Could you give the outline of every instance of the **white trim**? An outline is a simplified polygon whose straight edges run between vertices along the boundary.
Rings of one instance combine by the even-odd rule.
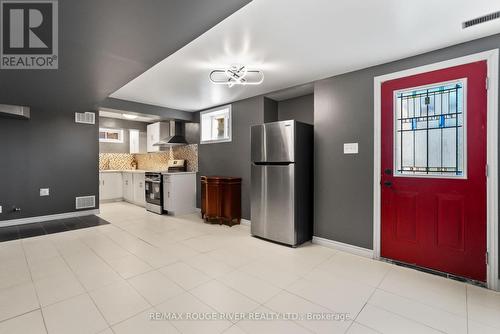
[[[240,220],[240,224],[242,225],[249,226],[251,225],[251,221],[246,219],[241,218],[243,219]]]
[[[119,138],[117,139],[99,138],[99,142],[108,143],[123,143],[124,141],[124,130],[122,129],[103,128],[99,128],[99,134],[102,132],[106,133],[106,137],[107,135],[107,133],[117,133]]]
[[[232,104],[229,104],[225,105],[214,108],[200,112],[200,144],[213,144],[218,143],[231,142],[232,140]],[[227,138],[219,139],[215,139],[203,140],[203,128],[202,119],[203,115],[209,113],[213,113],[222,110],[228,110],[229,117],[228,132],[228,136]]]
[[[312,243],[327,247],[360,256],[369,258],[373,258],[373,250],[344,243],[336,241],[315,236],[312,237]]]
[[[487,271],[487,287],[497,291],[500,287],[500,281],[498,277],[498,261],[499,257],[498,250],[498,154],[497,150],[498,140],[498,79],[499,49],[490,50],[462,57],[379,76],[374,78],[374,196],[373,227],[374,258],[379,259],[381,238],[380,234],[381,224],[380,218],[381,208],[381,191],[380,178],[381,172],[380,168],[381,158],[381,84],[386,81],[417,74],[484,60],[487,60],[489,87],[487,93],[487,163],[489,167],[487,182],[487,249],[490,255]]]
[[[50,215],[40,216],[24,218],[0,221],[0,227],[4,227],[18,225],[28,224],[54,220],[72,218],[76,217],[92,215],[96,215],[100,213],[99,209],[94,209],[92,210],[79,211]]]

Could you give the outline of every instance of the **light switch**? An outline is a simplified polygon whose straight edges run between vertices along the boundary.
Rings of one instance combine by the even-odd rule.
[[[40,196],[49,196],[49,188],[41,188],[40,191]]]
[[[358,143],[344,143],[344,154],[358,154]]]
[[[0,206],[0,213],[2,213],[2,206]]]

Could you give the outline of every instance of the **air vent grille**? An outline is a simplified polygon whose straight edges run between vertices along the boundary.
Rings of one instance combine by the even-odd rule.
[[[95,124],[95,113],[91,112],[87,112],[83,113],[75,113],[75,121],[76,123],[91,124]]]
[[[474,19],[466,21],[462,23],[462,27],[463,29],[476,25],[484,23],[488,21],[489,21],[500,18],[500,11],[496,11],[498,12],[491,13]]]
[[[80,209],[93,208],[95,207],[95,196],[84,196],[82,197],[76,197],[76,209]]]

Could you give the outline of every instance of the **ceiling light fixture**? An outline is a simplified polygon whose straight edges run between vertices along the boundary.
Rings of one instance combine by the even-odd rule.
[[[125,114],[122,114],[124,118],[131,120],[137,119],[138,117],[137,115],[127,114],[123,113]]]
[[[215,84],[223,85],[227,85],[228,87],[232,87],[236,85],[257,85],[262,83],[264,79],[264,75],[262,71],[254,69],[249,69],[244,65],[236,65],[236,64],[224,69],[215,69],[209,73],[209,77],[210,81]]]

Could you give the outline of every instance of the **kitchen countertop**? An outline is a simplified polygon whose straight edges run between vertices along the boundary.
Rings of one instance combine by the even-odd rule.
[[[147,171],[145,170],[101,170],[98,172],[103,173],[124,173],[122,172],[131,173],[144,173]]]
[[[162,174],[162,175],[166,175],[185,174],[196,174],[196,172],[187,172],[189,171],[183,172],[172,172],[164,171],[146,170],[101,170],[98,172],[103,173],[138,173],[143,174],[147,172],[158,172]]]
[[[172,172],[164,171],[160,173],[163,175],[168,175],[185,174],[196,174],[196,172],[187,172],[189,171],[183,172]]]

